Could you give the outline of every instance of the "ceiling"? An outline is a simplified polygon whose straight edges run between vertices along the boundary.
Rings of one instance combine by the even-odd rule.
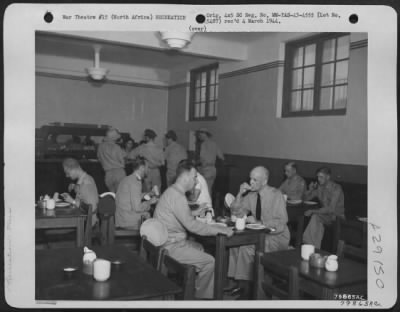
[[[119,41],[114,39],[108,40],[99,39],[95,37],[81,36],[77,31],[76,35],[55,33],[51,32],[36,32],[36,53],[44,55],[53,55],[79,59],[93,61],[94,55],[93,44],[101,44],[100,60],[109,63],[155,67],[162,69],[169,70],[189,63],[203,61],[216,60],[223,61],[223,58],[205,54],[199,55],[182,50],[176,51],[167,49],[161,39],[158,36],[156,42],[158,46],[149,46],[137,45],[134,41],[130,43]],[[192,40],[202,40],[207,39],[213,42],[222,42],[246,46],[252,42],[266,36],[266,33],[244,32],[226,33],[196,33]],[[149,31],[149,36],[155,36],[155,33]],[[131,32],[133,37],[138,32]],[[130,35],[125,32],[124,36]]]

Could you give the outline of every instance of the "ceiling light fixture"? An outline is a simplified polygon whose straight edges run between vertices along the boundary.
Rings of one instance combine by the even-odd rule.
[[[101,46],[99,45],[94,45],[94,57],[95,55],[94,63],[94,67],[88,68],[86,70],[89,75],[92,79],[97,81],[105,79],[106,74],[110,71],[109,70],[104,68],[101,68],[100,65],[100,54]]]
[[[175,49],[181,49],[188,45],[191,41],[192,38],[194,34],[194,32],[182,32],[170,31],[166,31],[164,32],[160,32],[160,33],[162,40],[166,42],[170,48]]]

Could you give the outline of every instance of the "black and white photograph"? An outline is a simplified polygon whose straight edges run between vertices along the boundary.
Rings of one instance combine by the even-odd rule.
[[[60,307],[262,307],[316,307],[381,308],[391,304],[397,288],[388,272],[396,273],[397,253],[387,254],[398,243],[389,239],[388,234],[396,230],[396,150],[387,139],[396,139],[395,99],[395,75],[391,72],[372,72],[380,61],[384,70],[395,65],[395,57],[377,43],[389,40],[364,26],[350,27],[364,12],[352,18],[346,8],[316,11],[296,9],[290,14],[281,9],[226,9],[203,15],[208,28],[219,21],[240,24],[238,28],[224,26],[212,31],[167,27],[136,30],[123,25],[148,18],[181,21],[190,11],[148,9],[148,15],[120,10],[83,9],[75,14],[58,8],[34,7],[45,26],[35,27],[25,34],[29,51],[35,51],[23,65],[26,73],[19,90],[4,88],[13,102],[29,94],[29,104],[6,105],[5,143],[9,142],[12,131],[21,128],[21,141],[13,136],[13,153],[6,152],[5,165],[6,219],[5,266],[13,276],[12,258],[28,250],[32,264],[17,273],[28,272],[33,278],[26,296],[27,306]],[[325,19],[321,27],[268,26],[294,16],[338,20],[344,12],[347,26],[330,27]],[[24,180],[16,187],[6,165],[26,159]],[[10,305],[18,305],[12,278],[8,279]],[[22,232],[30,241],[20,243],[21,220],[29,225]],[[62,26],[51,28],[52,19],[57,23],[77,22],[74,27]],[[115,22],[114,30],[99,26],[103,20]],[[14,119],[16,106],[25,117],[20,120]],[[379,159],[382,145],[386,150],[383,165]],[[78,26],[93,19],[96,27]],[[30,213],[21,217],[21,206]],[[201,18],[191,13],[202,28]],[[376,187],[387,176],[387,181]]]

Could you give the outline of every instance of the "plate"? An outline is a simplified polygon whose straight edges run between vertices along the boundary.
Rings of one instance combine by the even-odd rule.
[[[55,206],[58,207],[67,207],[71,205],[70,203],[66,202],[58,202],[60,203],[56,203]]]
[[[265,225],[261,224],[248,224],[247,223],[246,228],[250,229],[257,230],[265,229],[266,227]]]
[[[317,202],[313,201],[304,201],[304,204],[310,205],[314,205],[319,204]]]
[[[302,200],[298,199],[292,199],[294,200],[289,199],[288,198],[287,203],[292,204],[298,204],[302,203]]]
[[[219,222],[215,222],[210,224],[222,226],[224,227],[227,227],[227,224],[225,223]]]

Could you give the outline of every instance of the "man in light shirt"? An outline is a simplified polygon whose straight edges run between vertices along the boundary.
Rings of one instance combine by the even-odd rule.
[[[150,129],[146,129],[144,132],[144,139],[146,143],[140,145],[129,153],[128,158],[133,159],[139,156],[143,157],[146,159],[148,166],[148,171],[146,176],[144,179],[144,187],[146,191],[151,191],[155,185],[160,191],[161,187],[161,182],[160,167],[164,165],[164,154],[162,148],[156,145],[154,141],[157,135],[154,131]]]
[[[166,146],[164,154],[165,156],[167,170],[166,173],[167,186],[172,185],[176,177],[176,170],[180,161],[187,159],[187,152],[185,148],[177,142],[177,135],[173,130],[169,130],[165,135],[166,141]]]
[[[283,194],[287,194],[287,199],[296,200],[302,200],[306,189],[306,182],[302,177],[297,174],[297,167],[296,163],[292,162],[288,162],[284,167],[284,171],[287,178],[281,185],[279,188]]]
[[[121,137],[119,132],[114,128],[110,128],[107,132],[104,141],[98,146],[97,156],[105,172],[105,183],[107,187],[110,191],[115,193],[121,180],[126,176],[125,167],[125,162],[126,152],[115,142]]]
[[[217,225],[210,225],[196,220],[191,213],[185,193],[193,189],[197,182],[196,175],[197,173],[195,168],[191,162],[185,162],[178,165],[176,182],[163,193],[157,205],[153,216],[166,226],[168,233],[168,238],[163,247],[168,250],[169,255],[174,258],[179,262],[196,266],[196,272],[195,297],[203,299],[209,299],[213,297],[214,281],[214,258],[209,254],[205,253],[203,247],[198,243],[191,240],[187,239],[187,232],[191,232],[196,234],[205,236],[214,235],[221,233],[229,236],[233,235],[233,229]]]

